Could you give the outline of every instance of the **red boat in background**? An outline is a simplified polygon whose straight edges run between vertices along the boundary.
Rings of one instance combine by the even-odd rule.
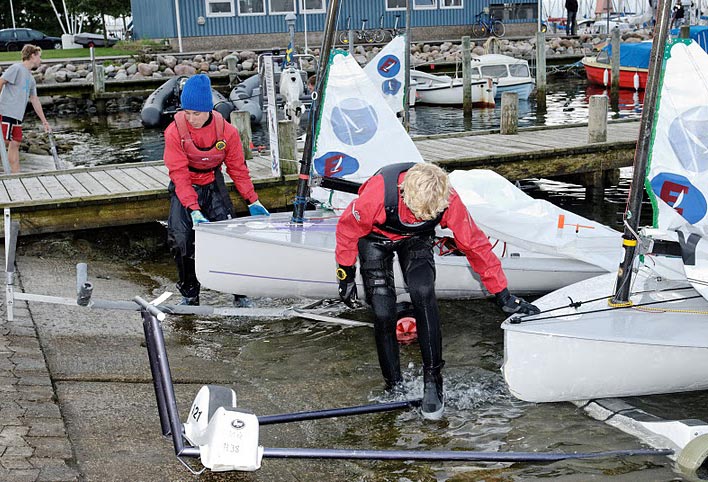
[[[620,74],[619,85],[621,89],[644,90],[647,82],[649,56],[651,49],[651,41],[636,43],[624,43],[620,45]],[[611,44],[600,51],[596,57],[584,57],[581,61],[584,65],[588,81],[592,84],[607,87],[611,82]]]

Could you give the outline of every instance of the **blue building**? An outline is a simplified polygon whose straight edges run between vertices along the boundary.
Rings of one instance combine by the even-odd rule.
[[[288,37],[285,16],[290,13],[295,14],[298,46],[303,44],[305,30],[311,46],[320,43],[326,15],[327,0],[131,0],[135,38],[168,39],[175,47],[180,37],[185,51],[224,48],[263,48],[286,45]],[[536,20],[537,0],[470,0],[412,0],[411,24],[414,29],[412,36],[413,40],[452,39],[471,34],[470,26],[475,20],[475,15],[486,8],[497,18],[501,18],[507,26],[507,34],[533,32]],[[378,28],[382,22],[385,28],[393,28],[397,15],[399,28],[405,26],[406,0],[340,0],[341,7],[337,23],[337,29],[345,30],[349,19],[353,28],[361,28],[362,19],[368,19],[367,28]]]

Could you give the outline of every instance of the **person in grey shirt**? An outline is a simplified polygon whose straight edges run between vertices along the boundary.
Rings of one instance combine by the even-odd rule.
[[[12,174],[20,171],[19,156],[19,148],[22,138],[22,123],[28,101],[31,103],[46,132],[51,132],[51,128],[44,114],[41,104],[37,95],[36,82],[32,75],[31,70],[36,69],[41,63],[41,48],[30,44],[24,46],[21,52],[22,62],[14,64],[7,69],[0,78],[0,120],[2,127],[2,133],[5,144],[8,148],[8,158]]]

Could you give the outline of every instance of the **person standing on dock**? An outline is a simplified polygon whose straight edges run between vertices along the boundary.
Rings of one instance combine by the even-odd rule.
[[[676,0],[676,2],[672,9],[672,17],[670,27],[670,29],[679,28],[683,25],[685,12],[684,8],[680,0]]]
[[[577,28],[577,22],[578,0],[565,0],[565,7],[567,11],[566,26],[566,36],[575,36]]]
[[[22,124],[28,101],[31,103],[46,132],[51,132],[51,128],[44,114],[42,106],[37,95],[36,81],[30,72],[40,66],[42,49],[28,43],[21,49],[21,62],[12,65],[0,76],[0,116],[3,137],[8,153],[8,159],[12,173],[20,172],[19,149],[22,138]]]
[[[453,230],[456,247],[463,253],[490,293],[496,294],[497,305],[506,313],[539,314],[537,307],[509,293],[506,277],[487,237],[475,224],[459,196],[449,185],[448,175],[439,167],[428,163],[399,163],[384,167],[361,186],[358,198],[351,202],[340,217],[336,230],[336,258],[340,297],[350,307],[357,298],[355,262],[358,254],[367,303],[372,306],[375,320],[375,339],[380,367],[388,390],[395,389],[402,381],[396,332],[397,315],[393,265],[393,256],[397,254],[413,307],[423,362],[424,393],[421,410],[424,419],[440,420],[444,407],[442,369],[442,337],[435,288],[435,265],[433,251],[436,226]]]
[[[231,218],[233,208],[221,170],[223,163],[238,192],[247,203],[251,215],[269,215],[267,209],[261,204],[255,191],[245,159],[239,134],[235,127],[225,121],[221,114],[213,110],[211,83],[206,75],[200,74],[189,78],[183,88],[181,95],[181,109],[165,132],[164,162],[169,171],[171,181],[168,189],[171,196],[168,223],[168,241],[176,262],[179,278],[177,287],[183,297],[180,304],[187,305],[199,305],[200,284],[195,274],[193,225]],[[250,306],[250,300],[244,296],[235,295],[234,305],[241,307]]]

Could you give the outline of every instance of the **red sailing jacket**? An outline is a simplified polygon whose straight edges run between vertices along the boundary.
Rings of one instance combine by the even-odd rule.
[[[240,137],[236,128],[225,122],[221,114],[213,110],[211,120],[206,126],[196,129],[187,122],[183,112],[175,113],[175,119],[165,131],[165,139],[164,162],[169,171],[169,175],[175,186],[176,195],[184,207],[194,210],[199,210],[198,197],[193,185],[203,186],[214,182],[214,169],[225,163],[227,173],[234,182],[236,189],[249,205],[258,200],[243,153]],[[223,149],[217,149],[218,140],[226,144]],[[201,151],[198,147],[207,149]]]
[[[355,265],[358,252],[358,241],[372,232],[382,234],[392,240],[398,240],[406,237],[398,234],[387,232],[380,228],[386,222],[386,214],[384,206],[384,181],[382,175],[376,175],[363,184],[359,190],[359,197],[349,204],[339,219],[336,232],[336,260],[338,264],[345,266]],[[474,271],[478,273],[487,290],[494,295],[507,287],[507,281],[498,258],[492,251],[492,247],[487,237],[476,225],[456,192],[452,189],[448,208],[442,216],[440,227],[452,229],[457,246],[465,255]],[[420,223],[405,204],[399,191],[399,217],[405,223]],[[399,177],[399,186],[405,176],[403,172]]]

